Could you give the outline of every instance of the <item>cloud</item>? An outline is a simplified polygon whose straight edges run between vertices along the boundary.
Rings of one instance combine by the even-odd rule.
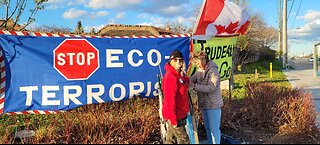
[[[98,26],[90,26],[92,27],[89,26],[85,27],[84,30],[86,32],[91,32],[92,28],[94,28],[96,33],[104,27],[106,25],[100,25]]]
[[[319,41],[320,37],[320,11],[308,10],[306,14],[303,16],[299,16],[298,19],[306,20],[305,21],[306,23],[301,27],[296,29],[290,30],[288,33],[290,39],[303,40],[311,42],[316,40]]]
[[[52,4],[56,4],[63,3],[67,0],[49,0],[45,3]]]
[[[144,1],[142,0],[90,0],[89,3],[86,4],[87,7],[95,9],[103,8],[114,9],[120,9],[122,10],[131,7],[138,6]]]
[[[73,1],[68,1],[68,5],[70,6],[77,5],[81,5],[87,3],[87,0],[71,0]]]
[[[163,25],[163,20],[164,22],[163,18],[161,18],[151,17],[149,22],[145,22],[137,24],[138,25],[143,25],[154,26],[159,27]]]
[[[317,19],[319,19],[320,15],[320,11],[308,10],[306,14],[303,16],[299,16],[298,19],[302,19],[308,22],[311,22]]]
[[[118,13],[116,16],[116,19],[120,19],[125,18],[123,17],[127,14],[124,12],[120,12],[122,13]]]
[[[88,1],[88,3],[84,6],[94,9],[112,9],[116,11],[124,11],[124,9],[127,13],[128,11],[139,12],[162,16],[169,17],[173,17],[180,16],[189,17],[191,12],[193,11],[197,8],[199,7],[195,6],[190,6],[190,4],[192,0],[106,0],[90,0],[92,1]]]
[[[193,11],[195,7],[192,6],[190,7],[191,0],[149,0],[151,1],[147,1],[145,6],[143,8],[143,12],[146,13],[153,14],[157,14],[161,16],[168,17],[173,17],[180,16],[189,17],[191,12]]]
[[[45,8],[48,9],[53,9],[54,10],[66,7],[65,3],[68,1],[64,0],[48,0],[45,4]]]
[[[320,19],[318,16],[318,19],[313,21],[306,24],[302,27],[298,28],[299,29],[290,30],[288,34],[289,34],[290,39],[300,39],[308,41],[313,41],[318,40],[319,42],[320,36]]]
[[[68,6],[82,5],[86,4],[88,0],[75,0],[71,1],[67,0],[48,0],[45,4],[45,8],[48,9],[55,9],[53,10],[57,9],[64,8]]]
[[[72,19],[81,17],[86,18],[90,18],[92,19],[98,17],[103,17],[108,15],[108,12],[104,11],[94,12],[90,12],[82,10],[78,10],[74,8],[72,8],[70,9],[65,12],[64,11],[63,18],[68,19]]]

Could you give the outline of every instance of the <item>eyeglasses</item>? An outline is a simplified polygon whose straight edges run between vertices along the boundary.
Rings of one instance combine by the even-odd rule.
[[[175,62],[181,62],[181,63],[185,60],[183,59],[171,59]]]

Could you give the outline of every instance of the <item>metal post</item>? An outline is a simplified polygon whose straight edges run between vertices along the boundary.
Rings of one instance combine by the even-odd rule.
[[[231,71],[231,75],[229,81],[229,108],[231,108],[232,104],[232,93],[234,86],[234,75],[233,66],[230,71]]]
[[[273,65],[271,61],[270,66],[270,77],[272,80],[273,76]]]

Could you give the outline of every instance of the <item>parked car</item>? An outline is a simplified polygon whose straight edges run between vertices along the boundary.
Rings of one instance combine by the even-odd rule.
[[[308,60],[311,62],[315,61],[314,60],[314,58],[309,58]],[[320,58],[318,58],[318,61],[320,61]]]

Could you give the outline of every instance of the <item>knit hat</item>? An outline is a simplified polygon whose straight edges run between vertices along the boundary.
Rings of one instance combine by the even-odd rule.
[[[170,61],[171,60],[175,58],[182,58],[183,60],[183,55],[182,54],[179,50],[175,50],[171,53],[170,57]]]

